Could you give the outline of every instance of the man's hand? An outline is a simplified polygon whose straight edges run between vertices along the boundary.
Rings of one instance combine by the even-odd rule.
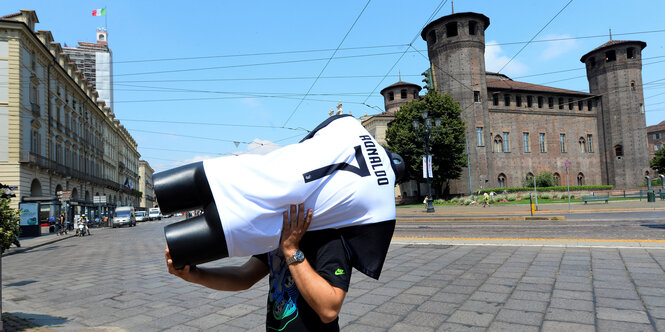
[[[291,257],[299,247],[299,243],[311,223],[312,215],[312,209],[308,209],[305,213],[305,208],[303,203],[298,205],[296,213],[296,205],[290,205],[290,214],[287,210],[283,214],[283,227],[280,242],[280,248],[285,257]]]
[[[179,270],[174,267],[172,258],[171,258],[168,246],[165,249],[165,256],[169,273],[181,278],[186,281],[191,282],[193,275],[194,271],[196,271],[196,267],[190,267],[190,265],[186,265],[184,268]]]

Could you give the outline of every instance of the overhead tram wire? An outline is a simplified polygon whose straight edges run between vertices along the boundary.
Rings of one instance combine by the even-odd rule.
[[[306,129],[301,127],[294,128],[290,127],[259,125],[237,124],[221,123],[197,122],[183,121],[171,121],[161,120],[139,119],[132,119],[116,118],[122,122],[134,122],[157,123],[175,124],[198,125],[214,126],[231,127],[250,128],[273,129],[280,129],[298,131],[303,131],[310,132]]]
[[[342,39],[333,53],[328,59],[326,63],[317,76],[317,77],[312,83],[306,93],[299,102],[284,123],[283,126],[287,126],[286,125],[297,111],[307,96],[311,91],[322,75],[325,70],[348,36],[369,5],[371,2],[371,0],[368,0],[364,7],[358,15],[355,20]]]

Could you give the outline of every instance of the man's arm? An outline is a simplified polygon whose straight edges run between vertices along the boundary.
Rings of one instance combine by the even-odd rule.
[[[237,291],[249,289],[253,285],[267,275],[269,271],[267,266],[257,258],[252,257],[245,263],[241,266],[232,266],[213,268],[201,268],[186,266],[180,270],[174,268],[172,259],[171,259],[168,247],[166,247],[165,254],[169,273],[177,276],[186,281],[199,284],[212,289],[226,291]]]
[[[318,315],[323,323],[328,323],[334,321],[340,312],[346,291],[331,285],[315,271],[306,259],[299,263],[290,264],[289,269],[292,276],[300,293],[307,302]],[[305,213],[304,203],[298,206],[296,217],[296,206],[291,204],[289,217],[289,212],[284,212],[283,217],[283,228],[280,243],[280,247],[285,257],[291,257],[299,247],[299,243],[310,224],[312,216],[312,210],[310,209]]]

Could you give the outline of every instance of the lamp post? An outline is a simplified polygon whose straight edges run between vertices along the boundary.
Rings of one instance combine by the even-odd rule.
[[[429,143],[430,135],[432,127],[432,119],[428,117],[428,110],[422,110],[422,118],[424,121],[424,135],[423,139],[425,144],[425,160],[429,161],[430,148]],[[429,162],[426,162],[425,165],[424,174],[427,180],[428,191],[427,202],[427,208],[426,212],[431,213],[435,212],[433,204],[432,192],[431,183],[431,175],[428,171],[429,167]],[[414,119],[412,124],[417,134],[421,124],[419,120]],[[441,125],[441,121],[438,117],[434,121],[434,126],[437,127]]]

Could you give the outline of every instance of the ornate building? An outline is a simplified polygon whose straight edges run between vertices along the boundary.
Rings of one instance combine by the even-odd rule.
[[[542,171],[552,171],[561,185],[565,185],[566,167],[567,161],[571,185],[596,184],[610,184],[618,188],[635,187],[642,183],[644,175],[649,173],[649,164],[641,73],[641,51],[647,44],[640,41],[610,41],[582,56],[581,60],[586,66],[590,93],[568,90],[516,81],[503,74],[487,72],[485,66],[485,32],[491,21],[483,14],[468,12],[444,16],[427,25],[420,34],[426,42],[436,91],[450,94],[460,105],[467,129],[470,170],[464,169],[461,178],[448,183],[451,193],[468,194],[471,190],[521,186],[524,179]],[[414,97],[408,93],[395,101],[396,95],[384,96],[386,112],[361,119],[366,127],[370,128],[379,140],[385,141],[385,128],[379,128],[391,120],[396,109]],[[384,89],[409,89],[414,84],[399,82]],[[405,196],[417,195],[416,190],[402,191]]]
[[[137,144],[127,130],[119,123],[114,114],[59,44],[54,41],[50,31],[34,31],[35,23],[40,22],[33,10],[23,10],[0,18],[0,176],[5,184],[18,188],[15,192],[18,199],[12,201],[16,208],[19,199],[21,203],[37,203],[39,207],[39,219],[65,212],[71,217],[77,214],[89,214],[90,218],[99,213],[108,213],[115,205],[138,205],[138,192],[130,185],[139,181]],[[67,207],[58,200],[58,193],[72,196]]]

